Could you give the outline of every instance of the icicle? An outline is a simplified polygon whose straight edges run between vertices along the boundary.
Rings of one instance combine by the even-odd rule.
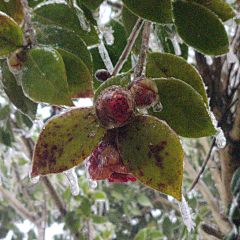
[[[114,38],[113,34],[114,30],[113,31],[112,26],[108,27],[110,28],[105,28],[104,31],[104,37],[106,41],[106,42],[108,45],[112,45],[114,42]]]
[[[99,52],[102,59],[107,69],[110,73],[112,73],[114,68],[113,69],[113,65],[110,58],[106,48],[105,47],[103,42],[101,40],[101,42],[98,46]]]
[[[216,138],[216,143],[218,148],[224,148],[226,145],[226,139],[223,132],[221,128],[219,128],[219,133],[215,136]]]
[[[160,103],[162,102],[159,102],[153,106],[153,111],[156,112],[160,112],[163,108],[162,104]]]
[[[74,167],[70,169],[64,172],[64,173],[67,177],[70,183],[70,187],[72,195],[76,196],[79,195],[80,191],[78,183],[78,179],[76,174],[75,171],[75,167]]]
[[[39,181],[40,177],[41,176],[38,176],[33,178],[32,179],[30,175],[30,178],[31,182],[35,184]],[[31,173],[29,174],[31,175]]]
[[[188,205],[188,204],[185,199],[183,195],[182,196],[182,202],[178,201],[178,203],[182,217],[183,221],[186,226],[188,230],[188,232],[191,232],[192,228],[193,230],[196,224],[193,221],[194,213],[193,215],[192,210]]]
[[[181,55],[181,49],[179,45],[179,43],[175,34],[174,37],[170,38],[171,41],[173,45],[174,50],[176,55]]]
[[[88,184],[90,188],[95,189],[97,186],[97,181],[96,181],[92,179],[91,178],[88,170],[90,165],[90,162],[88,161],[88,157],[85,161],[85,169],[88,181]]]
[[[206,54],[205,58],[206,56],[206,61],[208,65],[212,65],[213,64],[213,60],[211,56],[207,56]]]
[[[43,123],[42,119],[36,119],[38,120],[34,120],[34,125],[35,123],[38,127],[39,129],[40,130],[44,129],[44,121]]]

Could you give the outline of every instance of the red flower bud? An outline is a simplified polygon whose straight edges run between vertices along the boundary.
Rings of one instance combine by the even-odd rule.
[[[121,183],[129,181],[136,181],[137,179],[131,175],[128,171],[126,167],[123,163],[115,142],[115,132],[109,131],[104,137],[103,139],[86,161],[86,169],[89,175],[92,180],[103,180],[107,179],[111,182],[116,182]]]
[[[148,78],[145,78],[142,77],[138,78],[129,84],[128,88],[131,92],[138,108],[146,108],[153,107],[159,100],[158,89],[156,83],[152,80]]]
[[[133,120],[135,116],[134,112],[135,110],[135,104],[131,94],[131,92],[124,88],[119,86],[112,86],[107,88],[98,96],[98,97],[95,104],[95,111],[99,119],[103,126],[109,129],[121,127],[127,124]]]

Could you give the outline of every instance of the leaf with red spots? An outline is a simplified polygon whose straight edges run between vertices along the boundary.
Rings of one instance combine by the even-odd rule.
[[[163,121],[151,116],[138,116],[132,123],[123,127],[118,129],[117,145],[124,163],[130,173],[143,183],[161,192],[172,196],[181,202],[181,190],[183,175],[183,151],[181,143],[176,133]]]
[[[105,129],[101,127],[95,115],[90,108],[77,108],[66,112],[53,118],[48,121],[45,127],[40,134],[35,147],[33,159],[33,164],[31,178],[33,178],[39,175],[44,175],[52,173],[59,173],[67,170],[83,162],[92,152],[99,143],[105,131]]]

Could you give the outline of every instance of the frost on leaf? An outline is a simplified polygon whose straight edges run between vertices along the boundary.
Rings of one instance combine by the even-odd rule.
[[[66,112],[53,118],[48,121],[45,127],[40,134],[35,147],[33,159],[33,164],[31,178],[33,178],[39,175],[44,175],[52,173],[58,173],[66,171],[78,165],[88,157],[99,143],[105,131],[100,125],[94,114],[90,108],[76,108]]]
[[[103,180],[107,179],[111,182],[116,182],[121,183],[129,181],[136,181],[137,179],[131,175],[128,171],[126,167],[123,163],[120,155],[115,141],[116,135],[116,130],[109,130],[105,135],[100,143],[86,161],[86,169],[88,177],[93,180]]]

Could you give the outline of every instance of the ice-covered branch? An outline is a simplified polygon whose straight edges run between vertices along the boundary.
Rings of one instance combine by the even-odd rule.
[[[136,23],[127,41],[127,44],[120,57],[112,73],[112,77],[113,76],[117,75],[122,68],[122,67],[126,61],[129,55],[137,37],[140,31],[143,24],[144,19],[139,18]]]

